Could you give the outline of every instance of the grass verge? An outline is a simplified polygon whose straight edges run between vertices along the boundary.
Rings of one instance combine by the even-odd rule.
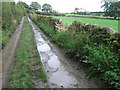
[[[34,84],[33,81],[33,77],[35,77],[34,68],[34,67],[36,64],[40,65],[40,68],[38,72],[39,72],[39,77],[43,78],[43,81],[47,81],[46,76],[42,68],[42,64],[40,60],[40,59],[36,46],[34,39],[34,37],[31,26],[29,24],[27,19],[25,17],[25,23],[24,21],[23,29],[19,44],[16,54],[13,67],[12,68],[9,79],[8,86],[6,87],[11,88],[32,88]]]

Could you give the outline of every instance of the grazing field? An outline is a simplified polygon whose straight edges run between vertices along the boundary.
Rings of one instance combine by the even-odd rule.
[[[120,30],[118,30],[118,20],[113,20],[99,19],[87,18],[73,17],[62,17],[58,16],[60,17],[56,16],[54,17],[61,19],[62,19],[65,26],[67,26],[71,24],[72,24],[73,21],[80,21],[87,24],[97,24],[97,25],[105,27],[109,27],[113,29],[117,32],[120,32]]]

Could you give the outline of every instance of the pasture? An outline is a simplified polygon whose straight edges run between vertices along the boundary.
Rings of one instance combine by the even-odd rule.
[[[120,30],[118,30],[118,20],[114,20],[102,19],[86,18],[76,17],[68,17],[54,16],[57,18],[62,19],[65,26],[69,26],[68,25],[72,24],[73,21],[80,21],[86,24],[96,24],[103,27],[107,27],[111,28],[117,32],[120,32]]]

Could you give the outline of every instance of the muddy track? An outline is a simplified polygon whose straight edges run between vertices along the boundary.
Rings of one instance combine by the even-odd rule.
[[[13,58],[17,47],[18,43],[21,33],[24,21],[24,17],[23,16],[22,20],[18,26],[13,34],[10,38],[8,42],[2,52],[1,51],[0,53],[2,53],[2,69],[0,73],[1,74],[2,72],[2,86],[3,88],[6,87],[7,83],[8,75],[9,75],[11,66],[13,62]]]
[[[48,84],[49,88],[97,88],[97,86],[92,82],[86,79],[86,76],[83,70],[78,63],[76,63],[72,60],[66,57],[65,58],[65,53],[58,47],[52,43],[51,43],[47,37],[37,26],[37,25],[33,24],[35,23],[31,21],[32,20],[28,18],[29,21],[31,25],[34,32],[35,39],[36,41],[38,51],[42,61],[42,63],[44,67],[44,69],[46,73],[48,81]]]

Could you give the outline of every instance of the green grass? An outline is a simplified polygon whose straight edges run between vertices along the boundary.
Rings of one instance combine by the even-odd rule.
[[[22,33],[18,48],[16,54],[14,62],[10,75],[8,85],[7,87],[10,88],[33,88],[34,84],[33,83],[33,79],[32,81],[33,76],[36,77],[36,76],[34,75],[36,75],[34,71],[33,70],[33,66],[35,63],[35,61],[37,65],[40,65],[40,70],[38,71],[38,75],[37,77],[40,78],[40,77],[43,78],[43,81],[47,81],[46,76],[42,68],[42,64],[40,60],[40,59],[36,46],[34,39],[34,37],[31,26],[28,23],[28,21],[25,17],[25,20]]]
[[[99,19],[87,18],[73,17],[66,17],[54,16],[57,18],[62,19],[65,26],[67,26],[71,24],[72,24],[73,21],[80,21],[87,24],[96,24],[103,27],[109,27],[113,29],[117,32],[120,32],[120,30],[118,30],[118,20],[113,20]]]
[[[5,46],[10,37],[10,35],[13,33],[9,30],[5,30],[7,31],[1,31],[2,33],[2,38],[1,39],[3,47]]]

